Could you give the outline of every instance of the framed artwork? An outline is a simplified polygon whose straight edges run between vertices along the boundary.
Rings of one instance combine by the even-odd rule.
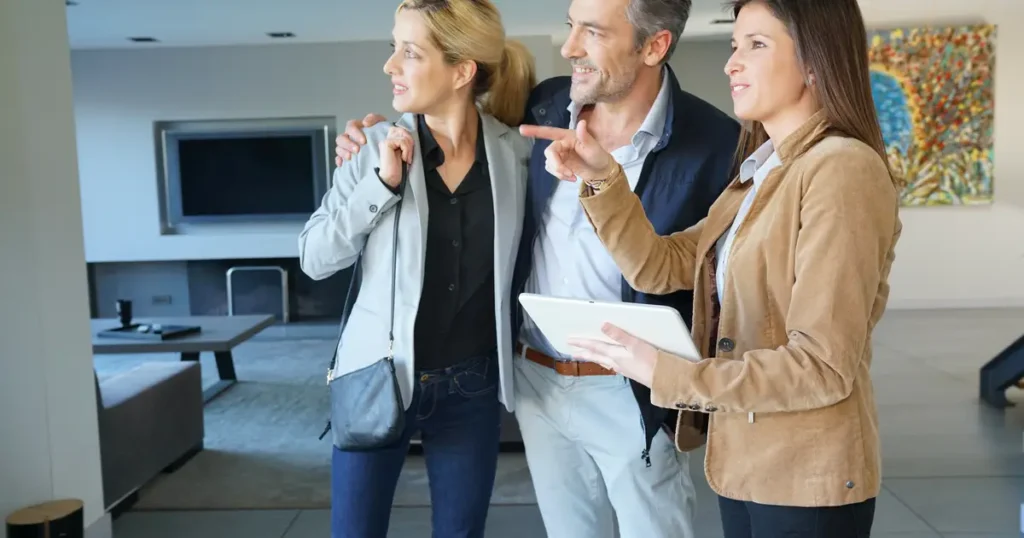
[[[994,63],[996,28],[992,24],[971,26],[903,28],[870,31],[868,35],[872,91],[891,165],[906,183],[901,199],[904,206],[970,205],[991,203],[993,198]]]

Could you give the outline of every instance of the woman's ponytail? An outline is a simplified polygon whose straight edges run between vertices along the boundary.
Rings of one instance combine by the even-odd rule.
[[[484,111],[510,127],[517,127],[523,120],[527,101],[530,93],[536,84],[535,59],[525,45],[515,40],[506,40],[501,60],[494,72],[484,103]]]
[[[471,89],[473,99],[480,104],[483,111],[510,127],[517,127],[523,120],[527,100],[536,83],[534,57],[521,42],[506,39],[500,14],[491,0],[404,0],[397,11],[416,10],[422,15],[433,40],[437,43],[446,61],[451,65],[466,61],[476,62],[478,70]]]

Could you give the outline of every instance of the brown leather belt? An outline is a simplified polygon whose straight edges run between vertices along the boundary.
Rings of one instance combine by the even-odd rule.
[[[605,368],[595,363],[583,361],[563,361],[557,360],[532,348],[527,347],[525,353],[523,353],[523,346],[517,343],[515,347],[516,353],[523,356],[527,359],[540,365],[553,369],[557,373],[567,376],[573,376],[577,377],[581,376],[616,375],[614,371]]]

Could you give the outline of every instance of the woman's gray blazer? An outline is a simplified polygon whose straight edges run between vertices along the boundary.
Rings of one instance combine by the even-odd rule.
[[[428,202],[420,148],[417,141],[404,193],[400,199],[379,180],[373,168],[379,167],[379,142],[386,137],[390,124],[381,123],[365,130],[367,141],[353,159],[335,170],[332,187],[304,227],[298,239],[300,267],[311,279],[323,279],[354,264],[362,246],[367,246],[362,261],[362,284],[339,344],[335,377],[365,366],[387,355],[393,230],[396,203],[403,204],[399,228],[395,317],[395,362],[405,407],[410,406],[414,377],[414,327],[423,279],[428,216]],[[523,222],[530,141],[492,117],[481,113],[484,138],[495,213],[494,259],[496,324],[500,378],[499,397],[509,411],[514,411],[511,326],[511,280]],[[418,141],[417,126],[414,115],[405,113],[396,124],[411,133],[413,140]]]

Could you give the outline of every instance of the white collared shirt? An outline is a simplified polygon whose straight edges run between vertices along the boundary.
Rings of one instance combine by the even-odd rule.
[[[732,224],[727,233],[722,235],[716,243],[716,276],[717,290],[719,301],[723,301],[725,280],[728,260],[737,230],[744,220],[765,177],[781,163],[771,140],[761,146],[741,164],[739,176],[740,181],[744,183],[753,180],[753,186],[746,195]]]
[[[539,217],[537,238],[533,246],[533,266],[526,284],[525,292],[561,297],[585,299],[613,302],[621,300],[621,272],[597,235],[591,223],[586,217],[579,199],[579,183],[559,181],[546,209]],[[662,72],[662,84],[657,97],[645,119],[629,143],[610,152],[614,159],[623,167],[631,189],[635,189],[645,160],[658,143],[665,130],[671,88],[667,71]],[[566,359],[554,349],[525,312],[521,335],[523,343],[553,357]],[[567,108],[570,115],[569,129],[575,129],[582,106],[572,101]]]

